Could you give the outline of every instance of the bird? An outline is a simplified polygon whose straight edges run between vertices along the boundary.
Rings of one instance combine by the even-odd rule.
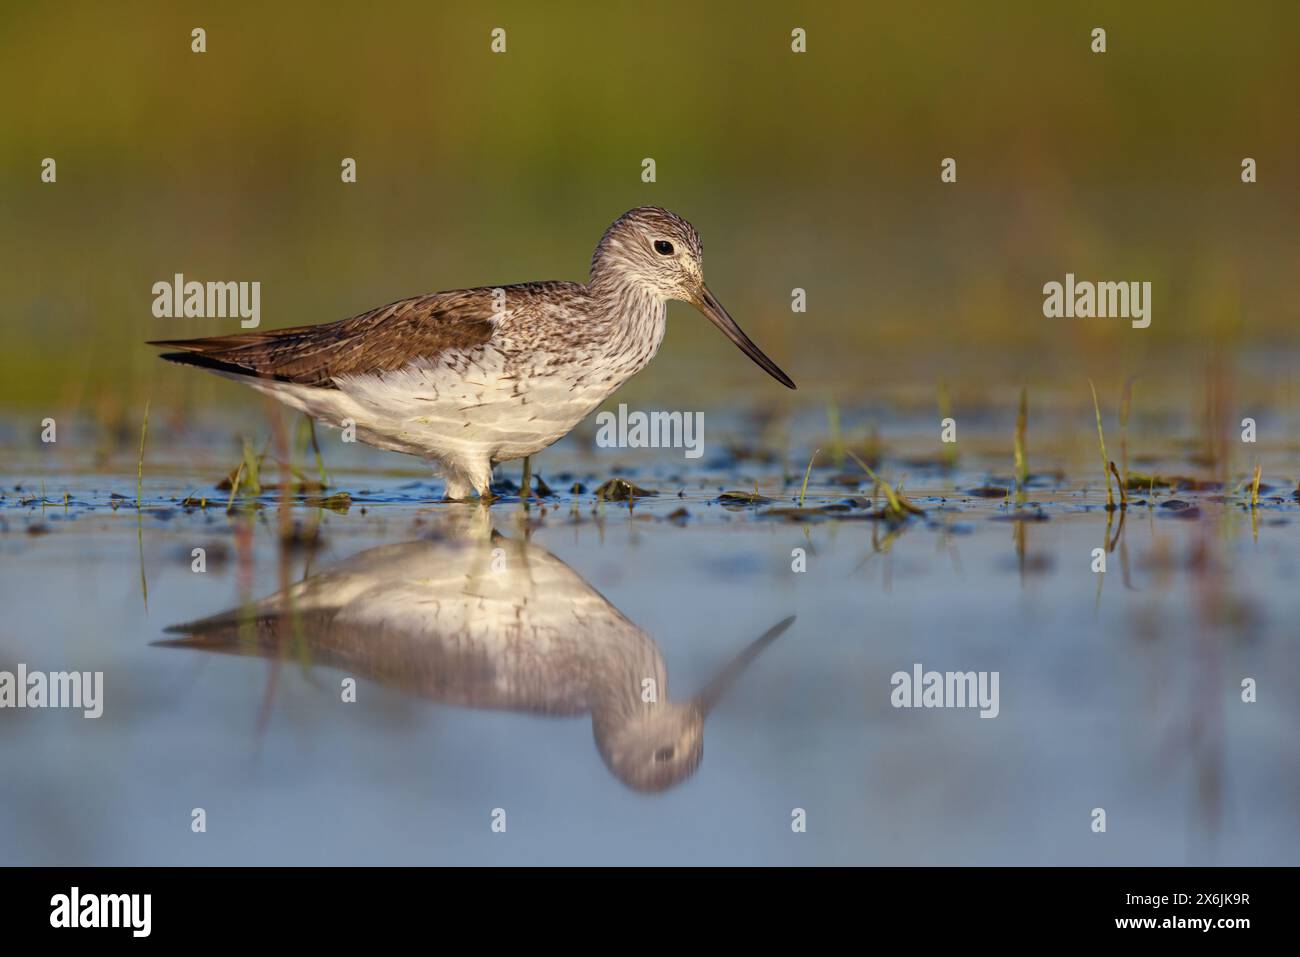
[[[786,618],[749,644],[688,700],[673,700],[668,694],[668,670],[658,644],[559,558],[530,541],[509,538],[472,517],[458,530],[450,521],[430,537],[371,548],[250,605],[164,629],[184,637],[155,641],[155,646],[271,658],[300,658],[446,705],[556,717],[590,715],[596,748],[608,770],[627,787],[646,794],[666,790],[695,773],[702,759],[704,720],[742,671],[791,626],[794,617]]]
[[[701,240],[690,222],[659,206],[641,206],[625,212],[605,231],[594,252],[587,282],[547,281],[447,291],[403,299],[344,320],[322,324],[191,339],[153,341],[166,361],[203,368],[250,386],[331,427],[354,430],[356,439],[380,448],[416,455],[430,461],[445,479],[445,500],[491,499],[491,476],[496,464],[535,455],[568,433],[655,356],[665,333],[668,301],[690,302],[763,370],[791,390],[797,386],[740,328],[703,281]]]

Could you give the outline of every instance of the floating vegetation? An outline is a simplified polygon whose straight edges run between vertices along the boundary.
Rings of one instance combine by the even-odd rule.
[[[799,508],[803,507],[810,475],[817,455],[821,450],[816,448],[810,457],[801,488],[798,502]]]
[[[1166,517],[1183,518],[1190,519],[1199,517],[1201,513],[1199,506],[1187,501],[1178,499],[1168,499],[1158,504],[1158,508],[1162,510],[1160,514]]]
[[[1155,474],[1147,474],[1131,471],[1126,473],[1127,477],[1126,485],[1128,489],[1138,491],[1145,490],[1152,495],[1155,488],[1174,488],[1180,480],[1176,477],[1168,478],[1159,476]]]
[[[136,500],[137,508],[137,548],[139,560],[139,568],[142,599],[147,614],[148,608],[148,598],[147,579],[143,549],[142,496],[143,463],[147,434],[150,403],[147,399],[142,425],[137,466]],[[42,504],[44,504],[44,486],[42,482]]]
[[[1008,496],[1011,490],[1009,488],[985,484],[987,485],[980,486],[966,490],[966,494],[981,498],[1004,498]]]
[[[1127,487],[1121,478],[1120,473],[1114,461],[1109,461],[1109,467],[1110,471],[1114,476],[1120,492],[1120,509],[1127,509],[1128,504],[1127,495]]]
[[[1191,476],[1173,475],[1164,476],[1134,472],[1128,472],[1127,489],[1137,491],[1145,491],[1153,495],[1156,488],[1184,491],[1221,491],[1224,483],[1216,480],[1199,479]]]
[[[245,463],[241,462],[237,468],[232,478],[230,485],[230,495],[228,500],[227,509],[228,512],[233,511],[235,498],[238,493],[243,475]]]
[[[595,490],[596,497],[602,501],[633,501],[637,498],[656,496],[660,493],[656,491],[644,489],[623,478],[610,478]]]
[[[318,471],[318,489],[328,488],[330,484],[317,438],[314,420],[305,415],[299,418],[297,429],[297,444],[300,449],[309,444],[313,451]],[[300,480],[304,488],[309,484],[300,471],[291,464],[291,470]]]
[[[325,496],[304,496],[301,501],[306,507],[323,508],[340,513],[347,513],[353,504],[349,492],[344,491]]]
[[[901,481],[898,490],[878,477],[868,465],[852,452],[847,452],[885,494],[888,503],[881,509],[881,517],[894,522],[900,522],[904,520],[910,515],[923,515],[925,511],[904,497],[901,490]]]
[[[1119,416],[1120,434],[1121,468],[1124,478],[1120,481],[1121,495],[1128,484],[1128,426],[1132,397],[1132,388],[1135,376],[1130,376],[1125,382],[1122,390]]]
[[[240,488],[244,489],[250,494],[255,496],[261,494],[260,474],[261,466],[265,458],[266,452],[255,454],[249,441],[245,437],[242,447],[242,457],[237,467],[215,485],[216,489],[223,491],[232,490],[231,501]]]
[[[143,465],[148,426],[150,403],[147,399],[141,431],[137,468],[136,502],[137,509],[141,509]],[[44,501],[44,494],[42,490],[42,501]]]
[[[261,464],[265,456],[265,450],[260,454],[256,454],[253,450],[252,444],[245,438],[243,444],[243,462],[245,466],[244,477],[244,485],[250,494],[254,496],[261,494],[260,470]]]
[[[1023,502],[1029,475],[1027,459],[1026,434],[1027,430],[1027,388],[1021,387],[1014,446],[1016,477],[1017,500]]]
[[[756,489],[752,492],[744,491],[726,491],[720,494],[716,500],[720,504],[727,506],[747,507],[757,505],[769,504],[776,500],[761,494]]]
[[[840,503],[808,507],[779,507],[768,509],[760,513],[757,517],[765,519],[783,519],[795,523],[824,521],[829,520],[846,521],[880,520],[886,518],[883,510],[873,511],[863,510],[847,504]]]
[[[1109,459],[1106,452],[1101,414],[1095,386],[1091,378],[1088,380],[1093,399],[1100,449],[1102,469],[1106,484],[1107,502],[1107,509],[1112,510],[1116,507],[1111,487],[1111,474],[1108,467]]]

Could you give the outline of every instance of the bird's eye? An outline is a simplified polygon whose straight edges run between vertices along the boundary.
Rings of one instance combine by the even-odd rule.
[[[654,758],[656,762],[663,762],[672,760],[674,753],[674,749],[671,747],[664,747],[657,750],[654,754]]]
[[[654,247],[657,252],[662,255],[667,256],[672,254],[674,250],[672,243],[664,240],[658,240],[654,242]]]

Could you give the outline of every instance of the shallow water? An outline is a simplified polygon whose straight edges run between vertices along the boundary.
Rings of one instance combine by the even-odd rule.
[[[295,505],[285,517],[274,493],[232,517],[212,482],[235,463],[221,454],[153,438],[137,514],[133,456],[51,459],[32,449],[5,462],[0,517],[5,619],[0,624],[0,669],[103,671],[105,711],[96,721],[72,711],[1,709],[0,860],[7,864],[372,863],[1294,864],[1300,861],[1300,772],[1295,759],[1300,663],[1294,625],[1300,556],[1296,499],[1274,490],[1252,512],[1236,489],[1135,494],[1126,512],[1107,512],[1104,488],[1066,455],[1064,473],[1032,481],[1024,505],[968,493],[1010,472],[1006,454],[968,453],[955,473],[884,457],[881,475],[909,473],[905,494],[927,513],[898,525],[872,516],[885,502],[869,478],[837,480],[855,466],[815,468],[804,505],[822,512],[771,514],[795,505],[809,448],[768,464],[719,454],[691,464],[664,452],[594,458],[569,441],[534,461],[559,496],[526,506],[510,495],[490,507],[431,503],[440,489],[403,458],[360,450],[328,455],[335,485],[352,494],[346,512]],[[924,670],[999,672],[998,712],[891,707],[892,674]],[[621,465],[624,476],[661,494],[628,503],[597,503],[590,492]],[[649,675],[662,696],[650,727],[635,684]],[[243,608],[232,623],[173,633],[166,628]],[[726,506],[719,493],[757,489],[773,503]],[[792,615],[793,625],[760,648],[753,642]],[[1242,679],[1258,681],[1258,702],[1241,702]],[[207,833],[191,832],[191,809],[206,810]],[[206,573],[191,571],[193,548],[206,549]],[[345,677],[357,678],[356,702],[341,701]],[[1093,808],[1105,808],[1107,832],[1093,833]],[[791,831],[793,809],[806,811],[807,832]],[[187,494],[209,497],[208,508],[181,508]],[[1106,549],[1106,573],[1092,572],[1096,548]],[[506,833],[492,831],[494,810],[505,810]],[[250,611],[250,601],[295,591]],[[791,570],[802,548],[807,571]]]

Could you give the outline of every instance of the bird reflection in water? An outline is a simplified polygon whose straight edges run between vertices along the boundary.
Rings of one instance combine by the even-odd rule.
[[[476,509],[467,531],[369,549],[331,570],[316,574],[256,603],[166,629],[183,637],[156,643],[162,646],[275,658],[309,656],[311,661],[446,705],[554,716],[590,714],[596,746],[608,769],[636,791],[663,791],[692,775],[702,759],[704,720],[737,676],[795,620],[788,617],[743,649],[694,698],[669,699],[667,668],[657,644],[563,562],[538,545],[504,536],[492,529],[485,510]]]

